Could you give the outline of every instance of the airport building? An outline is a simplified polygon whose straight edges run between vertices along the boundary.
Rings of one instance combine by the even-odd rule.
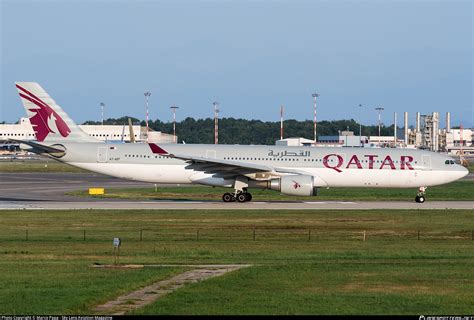
[[[158,143],[174,143],[175,140],[173,135],[164,133],[157,131],[152,131],[146,132],[146,128],[139,125],[134,125],[130,127],[127,125],[122,126],[118,125],[79,125],[80,128],[90,136],[102,141],[115,142],[129,142],[133,140],[140,142],[148,141]],[[30,122],[28,118],[21,118],[18,124],[0,124],[0,141],[6,141],[10,139],[35,140],[36,138]]]
[[[474,155],[474,130],[470,129],[451,129],[451,131],[446,134],[445,147],[445,151],[451,154],[458,154],[462,153],[472,155]]]
[[[317,146],[335,147],[362,147],[368,143],[369,139],[367,136],[354,135],[354,131],[350,131],[340,131],[338,135],[328,136],[319,136]]]
[[[294,138],[289,138],[281,139],[276,141],[275,145],[280,146],[312,146],[316,143],[314,142],[316,141],[300,137],[292,137]]]
[[[389,148],[398,147],[403,147],[403,140],[393,136],[362,136],[356,135],[351,131],[343,131],[340,135],[330,136],[319,136],[317,146],[336,147],[391,147]]]

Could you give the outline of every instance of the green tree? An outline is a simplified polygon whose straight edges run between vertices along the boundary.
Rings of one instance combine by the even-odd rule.
[[[280,122],[227,118],[223,118],[219,120],[219,144],[260,144],[273,145],[280,137]],[[196,119],[188,117],[183,120],[176,123],[176,132],[180,142],[193,143],[214,143],[214,120],[210,118],[202,119]],[[317,123],[317,130],[318,136],[333,135],[337,135],[341,131],[349,130],[354,132],[355,136],[359,134],[359,124],[353,119],[345,120],[321,121]],[[310,120],[299,121],[294,119],[284,120],[284,138],[293,137],[304,137],[309,139],[313,139],[313,122]],[[173,122],[163,122],[157,119],[148,121],[150,129],[170,134],[173,133]],[[117,125],[127,125],[129,117],[126,116],[116,119],[111,118],[104,121],[104,124]],[[373,135],[378,135],[378,125],[372,126],[362,126],[362,135],[368,136]],[[393,125],[389,127],[382,125],[381,130],[382,135],[393,135]],[[139,124],[145,127],[145,121],[141,121],[135,118],[130,117],[133,124]],[[101,123],[96,121],[87,121],[83,124],[92,124],[96,125]]]

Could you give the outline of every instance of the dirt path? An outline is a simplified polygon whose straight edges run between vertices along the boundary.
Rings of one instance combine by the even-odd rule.
[[[193,283],[222,275],[226,273],[250,266],[251,265],[193,265],[196,269],[179,274],[169,279],[160,281],[141,289],[119,297],[96,307],[94,311],[101,314],[114,315],[123,315],[128,312],[135,309],[140,308],[153,302],[161,297],[178,289],[189,283]],[[121,267],[137,268],[144,267],[140,265],[123,266]],[[109,266],[100,266],[104,268]]]

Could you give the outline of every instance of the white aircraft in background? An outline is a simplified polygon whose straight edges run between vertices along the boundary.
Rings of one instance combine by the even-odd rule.
[[[243,202],[252,200],[248,189],[255,188],[277,190],[284,194],[299,196],[316,196],[318,188],[338,187],[419,188],[415,201],[424,203],[426,187],[449,183],[468,175],[468,169],[455,163],[451,157],[432,152],[412,149],[366,148],[295,147],[250,145],[163,144],[150,143],[109,144],[94,139],[81,130],[39,84],[34,82],[17,82],[16,86],[35,133],[37,141],[20,141],[22,148],[39,154],[47,155],[59,161],[84,169],[120,178],[155,183],[186,184],[195,184],[233,188],[233,192],[225,193],[222,198],[224,202]]]

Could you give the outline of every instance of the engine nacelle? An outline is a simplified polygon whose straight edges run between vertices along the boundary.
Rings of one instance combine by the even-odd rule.
[[[290,175],[286,176],[282,176],[281,178],[275,179],[270,180],[268,186],[269,189],[280,191],[281,193],[289,195],[302,196],[313,196],[317,195],[317,189],[314,185],[314,180],[312,176],[306,175]]]

